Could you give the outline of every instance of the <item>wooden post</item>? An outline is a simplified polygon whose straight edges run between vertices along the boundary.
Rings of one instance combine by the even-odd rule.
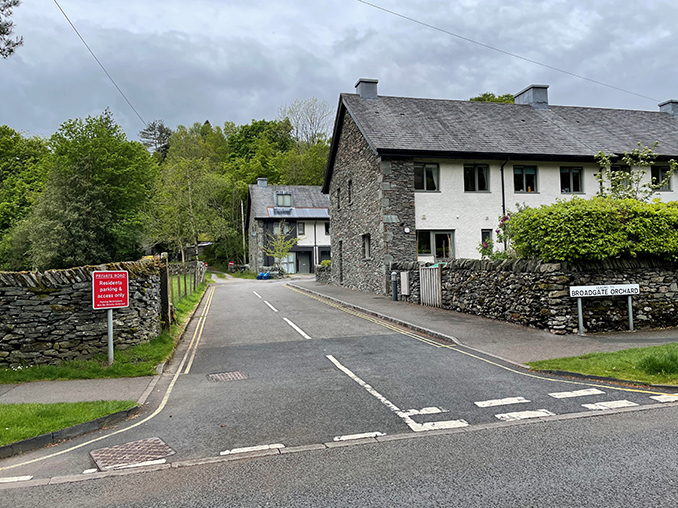
[[[184,297],[188,296],[188,292],[187,275],[187,268],[186,263],[183,263],[182,265],[183,269],[184,287]]]
[[[170,292],[169,288],[171,284],[171,277],[170,273],[167,253],[162,253],[160,260],[160,286],[161,308],[161,320],[163,325],[163,329],[167,329],[171,332],[171,313]]]

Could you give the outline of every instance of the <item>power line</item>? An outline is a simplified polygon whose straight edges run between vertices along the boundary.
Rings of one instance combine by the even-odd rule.
[[[67,15],[57,1],[58,0],[54,0],[55,3],[64,16],[80,39],[104,72],[137,116],[145,126],[148,126],[146,122],[141,116],[128,99],[100,61],[78,31]]]
[[[660,100],[625,89],[599,81],[562,69],[498,48],[469,38],[438,27],[407,16],[372,3],[362,0],[356,0],[356,1],[393,15],[409,21],[480,46],[534,64],[568,75],[581,79],[603,86],[633,95],[656,102],[660,102]]]

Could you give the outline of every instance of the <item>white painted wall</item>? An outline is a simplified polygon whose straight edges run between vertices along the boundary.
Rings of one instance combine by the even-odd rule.
[[[330,221],[322,220],[310,220],[308,221],[297,221],[300,222],[304,222],[305,226],[305,233],[297,245],[306,247],[311,246],[330,247],[330,236],[325,234],[325,223]],[[315,237],[314,234],[314,224],[315,226]]]
[[[415,192],[416,230],[453,230],[455,234],[455,257],[460,258],[479,258],[478,247],[481,241],[481,229],[491,229],[495,240],[495,233],[502,211],[501,180],[501,161],[464,160],[454,161],[425,160],[424,162],[438,162],[440,167],[439,192]],[[558,198],[570,199],[574,196],[589,198],[595,195],[598,190],[598,183],[594,175],[600,170],[598,164],[588,164],[518,161],[511,161],[505,165],[505,185],[506,209],[514,212],[518,203],[533,207],[554,203]],[[463,167],[464,163],[488,164],[490,168],[489,192],[464,192]],[[560,194],[560,166],[578,166],[584,168],[583,193],[571,194]],[[537,192],[527,193],[514,191],[513,172],[513,165],[537,166]],[[675,200],[676,174],[671,183],[672,191],[658,192],[657,197],[663,201]],[[419,261],[433,261],[432,256],[420,256]],[[649,170],[644,179],[650,181]]]

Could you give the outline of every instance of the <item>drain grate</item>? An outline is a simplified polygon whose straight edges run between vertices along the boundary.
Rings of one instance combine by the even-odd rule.
[[[219,373],[207,375],[208,381],[215,382],[222,382],[229,381],[242,380],[247,379],[246,375],[239,371],[235,371],[233,372]]]
[[[177,453],[161,439],[156,437],[146,439],[100,449],[91,451],[90,455],[100,471],[123,468],[132,465],[160,459],[176,454]]]

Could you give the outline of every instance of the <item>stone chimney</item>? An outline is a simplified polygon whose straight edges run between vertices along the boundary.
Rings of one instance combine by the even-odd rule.
[[[672,99],[666,101],[659,104],[660,112],[665,112],[670,114],[675,117],[678,117],[678,100]]]
[[[374,100],[378,99],[377,93],[377,89],[378,79],[360,78],[355,85],[356,93],[359,94],[362,99]]]
[[[535,109],[548,109],[549,105],[548,100],[548,85],[544,85],[532,84],[515,95],[515,104],[528,104]]]
[[[259,178],[258,177],[257,182],[258,187],[265,188],[267,187],[267,178]]]

